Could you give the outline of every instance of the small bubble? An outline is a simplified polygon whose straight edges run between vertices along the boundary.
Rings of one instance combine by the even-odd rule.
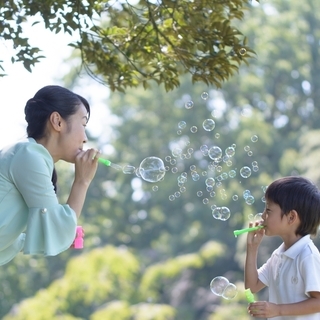
[[[188,148],[187,151],[188,154],[193,154],[194,151],[193,148]]]
[[[192,180],[194,181],[198,181],[200,179],[200,175],[196,173],[192,175]]]
[[[253,135],[251,138],[252,143],[253,142],[257,142],[258,140],[258,136],[257,135]]]
[[[175,196],[174,195],[170,195],[169,198],[170,201],[174,201],[175,200]]]
[[[186,191],[186,187],[182,186],[180,189],[180,192],[183,193]]]
[[[207,100],[209,96],[208,92],[204,92],[206,91],[202,92],[201,97],[203,100]]]
[[[230,178],[235,178],[236,176],[236,171],[234,170],[230,170],[228,174]]]
[[[218,133],[216,133],[215,136],[216,139],[219,139],[220,138],[220,134]]]
[[[221,148],[217,146],[214,146],[209,149],[209,153],[208,154],[211,159],[214,160],[220,159],[222,156],[222,152]]]
[[[207,145],[202,145],[200,148],[201,153],[205,156],[207,156],[208,155],[208,151],[209,149]]]
[[[240,175],[244,178],[249,178],[251,175],[251,169],[249,167],[245,166],[241,168],[240,171]]]
[[[185,107],[186,109],[190,109],[193,108],[194,104],[195,103],[191,100],[185,103]]]
[[[225,150],[225,154],[229,157],[230,157],[234,156],[235,152],[235,148],[231,147],[229,147]]]
[[[171,160],[171,156],[166,156],[165,159],[166,162],[170,162]]]
[[[208,204],[209,203],[209,199],[208,198],[204,198],[202,202],[204,203],[202,204]]]
[[[180,129],[184,129],[186,126],[186,122],[184,121],[180,121],[178,124],[178,128]]]
[[[212,131],[215,127],[215,121],[211,119],[208,119],[204,120],[202,125],[204,130],[210,132],[208,131]]]
[[[212,214],[213,218],[219,220],[221,217],[221,207],[217,207],[212,210]]]
[[[123,168],[123,173],[126,174],[134,174],[136,169],[134,166],[129,165],[125,165]]]
[[[232,198],[233,201],[237,201],[238,199],[238,195],[233,195]]]
[[[245,48],[241,48],[239,51],[239,53],[241,56],[245,55],[247,51],[246,50]]]
[[[154,192],[158,191],[159,187],[158,189],[158,186],[153,186],[152,189]]]
[[[230,211],[230,209],[226,207],[221,207],[221,215],[220,220],[225,221],[229,219],[231,214]]]
[[[255,172],[258,172],[259,171],[259,167],[257,166],[255,166],[251,169]]]
[[[251,195],[249,195],[245,200],[245,201],[248,205],[252,205],[255,201],[254,197]]]
[[[244,151],[246,152],[250,151],[250,145],[249,147],[248,145],[244,147]]]
[[[249,154],[247,155],[251,157],[253,154],[254,153],[250,150],[250,152],[249,150],[247,154]]]
[[[211,177],[209,179],[208,177],[205,181],[206,186],[214,186],[215,184],[215,179]]]
[[[251,195],[251,194],[250,190],[244,190],[243,193],[243,198],[246,199],[247,199],[247,197]]]
[[[182,133],[181,129],[180,131],[179,129],[177,132],[177,135],[181,135]]]
[[[171,170],[172,173],[177,173],[178,172],[178,168],[177,167],[173,167]]]
[[[177,190],[174,194],[175,198],[179,198],[181,195],[182,194],[178,191]]]
[[[198,130],[197,126],[192,126],[190,129],[190,130],[192,133],[196,133]]]
[[[170,162],[171,165],[175,165],[177,161],[175,160],[177,159],[171,159]]]
[[[198,191],[197,194],[198,197],[202,197],[203,196],[203,192],[202,191]]]

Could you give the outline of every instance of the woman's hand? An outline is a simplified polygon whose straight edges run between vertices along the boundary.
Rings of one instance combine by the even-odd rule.
[[[90,184],[95,175],[98,165],[98,159],[100,154],[98,150],[94,149],[89,149],[85,151],[80,151],[77,155],[75,159],[75,182],[85,183],[86,184]]]

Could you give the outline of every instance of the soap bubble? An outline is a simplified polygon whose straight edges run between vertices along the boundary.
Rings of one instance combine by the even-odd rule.
[[[251,138],[252,143],[253,142],[257,142],[258,140],[258,136],[257,135],[253,135]]]
[[[198,129],[197,126],[192,126],[190,129],[190,130],[192,133],[196,133]]]
[[[184,129],[186,126],[186,122],[184,121],[180,121],[178,124],[178,128],[180,129]]]
[[[222,296],[224,291],[229,284],[229,280],[227,278],[220,276],[218,276],[213,279],[210,284],[210,290],[215,294],[219,296]]]
[[[209,96],[208,92],[202,92],[201,97],[203,100],[207,100]]]
[[[221,213],[220,220],[225,221],[229,219],[231,214],[230,211],[230,209],[226,207],[221,207]]]
[[[230,157],[234,156],[235,152],[235,148],[231,147],[229,147],[225,150],[225,154],[229,157]]]
[[[249,167],[245,166],[241,168],[240,171],[240,175],[244,178],[249,178],[251,175],[251,169]]]
[[[145,180],[145,181],[152,182],[152,183],[157,182],[163,178],[165,174],[165,167],[163,162],[160,158],[154,157],[146,157],[140,164],[139,168],[139,172],[141,176],[141,178]]]
[[[123,168],[123,173],[128,174],[134,174],[136,169],[134,166],[129,165],[125,165]]]
[[[190,109],[193,108],[194,104],[195,103],[191,100],[185,103],[185,107],[186,109]]]
[[[239,51],[239,53],[241,56],[245,55],[247,51],[246,50],[245,48],[241,48]]]
[[[205,120],[204,120],[202,125],[204,130],[207,131],[212,131],[215,127],[215,121],[211,119],[207,119]]]
[[[209,157],[213,160],[215,160],[220,159],[222,155],[222,151],[220,147],[216,146],[214,146],[210,148],[208,152]]]
[[[237,293],[237,288],[233,283],[229,283],[224,290],[222,294],[222,297],[228,300],[232,300],[231,299],[235,298],[235,295],[236,296],[238,292]]]

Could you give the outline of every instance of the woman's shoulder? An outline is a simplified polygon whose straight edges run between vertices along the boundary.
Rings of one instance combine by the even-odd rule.
[[[11,163],[14,162],[21,162],[25,163],[31,161],[37,162],[42,159],[49,165],[53,164],[53,160],[50,154],[46,148],[40,144],[39,144],[32,138],[26,138],[17,142],[6,147],[0,151],[0,159],[5,162],[8,161]]]

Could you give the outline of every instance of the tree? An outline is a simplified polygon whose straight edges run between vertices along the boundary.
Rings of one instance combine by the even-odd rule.
[[[116,1],[110,2],[105,0],[49,1],[2,0],[0,8],[0,39],[11,41],[17,54],[11,58],[12,62],[22,62],[25,68],[31,72],[31,68],[43,58],[40,48],[31,46],[28,38],[23,35],[23,24],[29,19],[35,17],[33,24],[43,21],[45,27],[56,33],[63,31],[72,34],[77,34],[78,40],[70,45],[80,50],[82,67],[97,80],[108,85],[112,91],[116,90],[123,91],[128,87],[136,87],[141,84],[147,89],[152,81],[164,85],[167,91],[179,86],[181,74],[191,73],[193,82],[202,82],[220,87],[222,83],[232,76],[243,62],[247,63],[254,51],[247,46],[246,39],[238,29],[234,27],[233,20],[242,18],[245,9],[249,7],[250,0],[206,0],[184,1],[165,0],[160,2],[142,0],[133,5],[130,1]],[[4,72],[2,64],[0,60],[0,67]]]

